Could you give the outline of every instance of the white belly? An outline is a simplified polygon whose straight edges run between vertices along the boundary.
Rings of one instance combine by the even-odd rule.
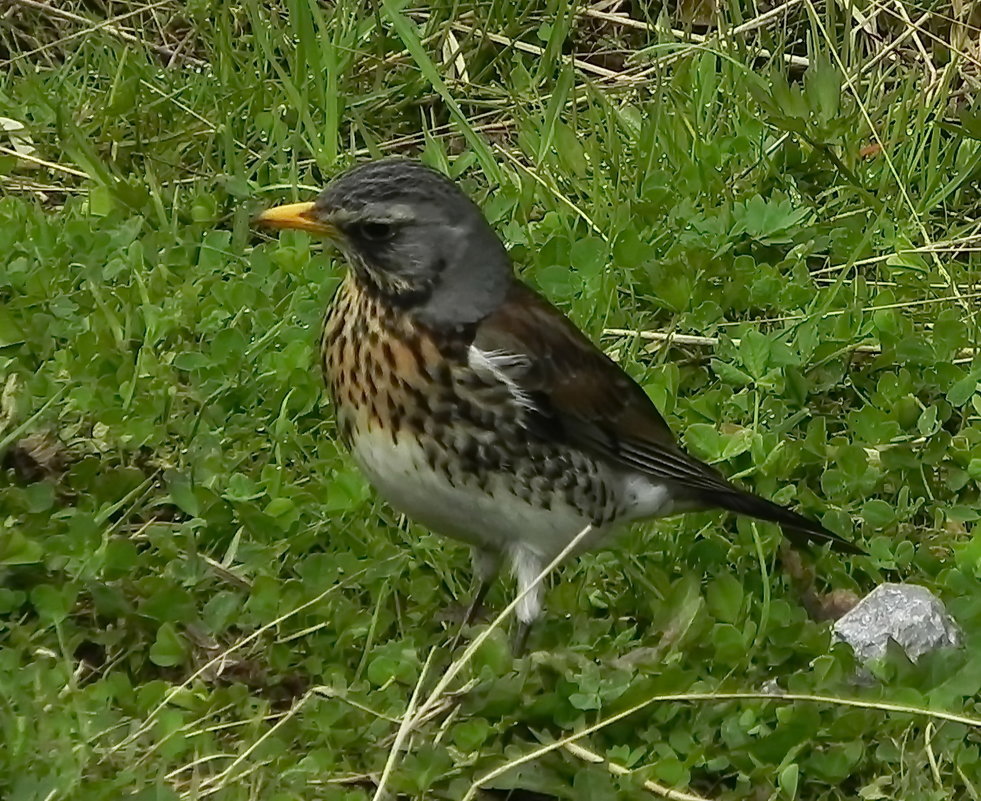
[[[394,444],[391,435],[380,431],[361,431],[354,438],[353,455],[370,482],[393,507],[437,533],[495,551],[507,551],[519,544],[544,559],[551,559],[591,521],[564,502],[553,501],[551,509],[544,509],[517,498],[508,491],[503,478],[492,474],[481,488],[474,477],[462,478],[452,485],[442,472],[431,468],[421,447],[405,435]],[[587,545],[594,544],[606,532],[600,529]]]

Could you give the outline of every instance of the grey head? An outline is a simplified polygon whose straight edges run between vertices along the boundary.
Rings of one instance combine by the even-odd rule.
[[[479,207],[443,174],[416,161],[400,158],[391,158],[360,164],[336,177],[318,197],[308,215],[332,230],[357,279],[392,303],[409,310],[418,321],[434,327],[458,326],[477,322],[501,304],[513,279],[512,264],[503,244],[485,218]]]

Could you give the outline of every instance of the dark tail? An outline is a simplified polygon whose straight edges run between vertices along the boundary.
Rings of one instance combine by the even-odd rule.
[[[864,550],[826,529],[822,525],[795,512],[758,496],[737,490],[731,493],[720,493],[713,495],[710,499],[713,505],[762,520],[779,524],[788,540],[796,546],[803,547],[813,543],[821,545],[829,544],[832,549],[839,552],[860,555],[867,554]]]

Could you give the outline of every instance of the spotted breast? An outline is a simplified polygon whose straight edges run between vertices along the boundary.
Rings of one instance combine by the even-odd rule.
[[[581,451],[562,447],[529,433],[518,424],[520,399],[488,371],[486,357],[473,351],[473,329],[434,333],[379,299],[350,277],[341,284],[326,316],[322,344],[324,376],[334,402],[338,431],[371,483],[395,508],[437,532],[493,552],[507,552],[519,537],[541,559],[549,559],[589,522],[604,530],[617,514],[617,475]]]

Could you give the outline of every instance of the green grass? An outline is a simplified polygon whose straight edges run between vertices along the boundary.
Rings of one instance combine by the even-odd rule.
[[[421,5],[167,0],[152,4],[10,2],[0,14],[0,118],[0,149],[0,797],[14,801],[69,799],[371,799],[387,762],[386,789],[405,798],[462,799],[493,773],[479,798],[645,799],[664,786],[710,799],[949,799],[981,796],[981,533],[981,341],[981,104],[976,100],[981,28],[955,4],[795,4],[767,18],[743,2],[727,5],[723,28],[691,37],[677,15],[633,10],[634,26],[610,20],[602,8],[561,2]],[[249,226],[255,211],[280,200],[308,198],[344,165],[390,152],[415,155],[459,178],[508,242],[522,277],[551,298],[643,384],[690,449],[761,493],[800,509],[867,547],[869,557],[804,556],[802,566],[781,553],[776,529],[706,513],[630,531],[619,550],[578,558],[560,569],[529,659],[512,660],[503,629],[494,629],[440,698],[425,702],[451,658],[443,651],[471,589],[466,551],[402,520],[375,498],[337,442],[314,359],[320,316],[344,266],[302,233],[270,238]],[[923,583],[942,597],[965,631],[965,648],[907,664],[899,653],[875,668],[871,687],[853,683],[854,659],[806,609],[833,590],[861,595],[884,580]],[[755,691],[774,678],[783,690],[823,701],[709,696]],[[414,693],[425,714],[393,744]],[[490,594],[491,612],[503,610],[513,591],[505,582]],[[587,728],[577,743],[535,752]]]

